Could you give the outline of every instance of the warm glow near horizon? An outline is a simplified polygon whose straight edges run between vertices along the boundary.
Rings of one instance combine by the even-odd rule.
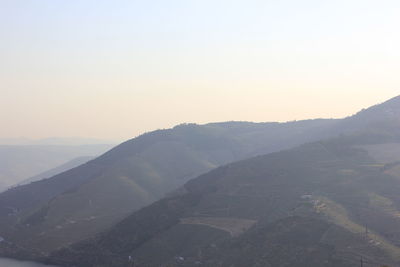
[[[398,31],[400,24],[400,1],[341,0],[335,1],[307,0],[303,1],[287,0],[280,1],[186,0],[177,1],[87,0],[56,1],[0,0],[0,122],[2,127],[0,137],[18,137],[41,138],[51,136],[79,136],[112,139],[126,139],[151,130],[170,127],[183,122],[205,123],[219,121],[286,121],[313,118],[344,117],[400,94],[400,35]]]

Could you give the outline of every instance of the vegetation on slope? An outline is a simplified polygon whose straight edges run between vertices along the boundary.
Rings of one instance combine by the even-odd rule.
[[[397,240],[387,232],[397,232],[400,226],[400,220],[393,217],[393,210],[400,206],[400,197],[391,193],[400,191],[400,183],[397,178],[386,174],[373,158],[358,144],[372,140],[379,141],[379,136],[357,137],[356,145],[351,145],[348,137],[309,144],[291,150],[253,158],[224,166],[188,182],[180,194],[166,198],[135,213],[97,237],[53,253],[50,261],[59,264],[75,264],[79,266],[124,266],[129,256],[134,257],[138,266],[195,266],[200,264],[204,266],[353,266],[363,257],[366,266],[377,266],[381,263],[396,265],[400,264],[400,248]],[[226,230],[208,224],[189,223],[194,217],[215,222],[216,218],[227,218],[228,225],[232,220],[252,220],[257,222],[251,227],[243,230],[241,235],[233,236]],[[374,194],[390,201],[391,209],[376,209],[376,201],[369,201]],[[381,218],[393,218],[388,225],[386,220],[376,220],[377,215]],[[184,207],[177,212],[175,207]],[[381,143],[388,141],[384,136]]]

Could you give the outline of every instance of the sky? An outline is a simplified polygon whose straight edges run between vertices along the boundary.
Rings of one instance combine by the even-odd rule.
[[[14,137],[42,138],[52,136],[76,136],[113,139],[126,139],[151,130],[170,127],[185,122],[203,123],[219,121],[287,121],[314,118],[338,118],[353,114],[361,109],[384,101],[400,94],[400,1],[392,0],[301,0],[179,0],[39,0],[0,0],[0,138]]]

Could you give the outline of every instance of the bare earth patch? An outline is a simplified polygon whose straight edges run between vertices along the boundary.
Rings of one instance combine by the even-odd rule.
[[[220,217],[189,217],[185,218],[182,218],[180,222],[183,224],[204,225],[207,226],[228,232],[232,237],[237,236],[248,230],[251,227],[257,222],[256,220],[242,219],[238,218]]]

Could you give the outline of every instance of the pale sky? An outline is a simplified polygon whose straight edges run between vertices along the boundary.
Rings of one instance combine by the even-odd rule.
[[[116,139],[127,139],[144,132],[185,122],[203,123],[228,120],[265,121],[283,121],[326,117],[342,117],[400,94],[400,0],[240,0],[140,0],[0,0],[0,137],[17,137],[42,138],[50,136],[77,136]]]

